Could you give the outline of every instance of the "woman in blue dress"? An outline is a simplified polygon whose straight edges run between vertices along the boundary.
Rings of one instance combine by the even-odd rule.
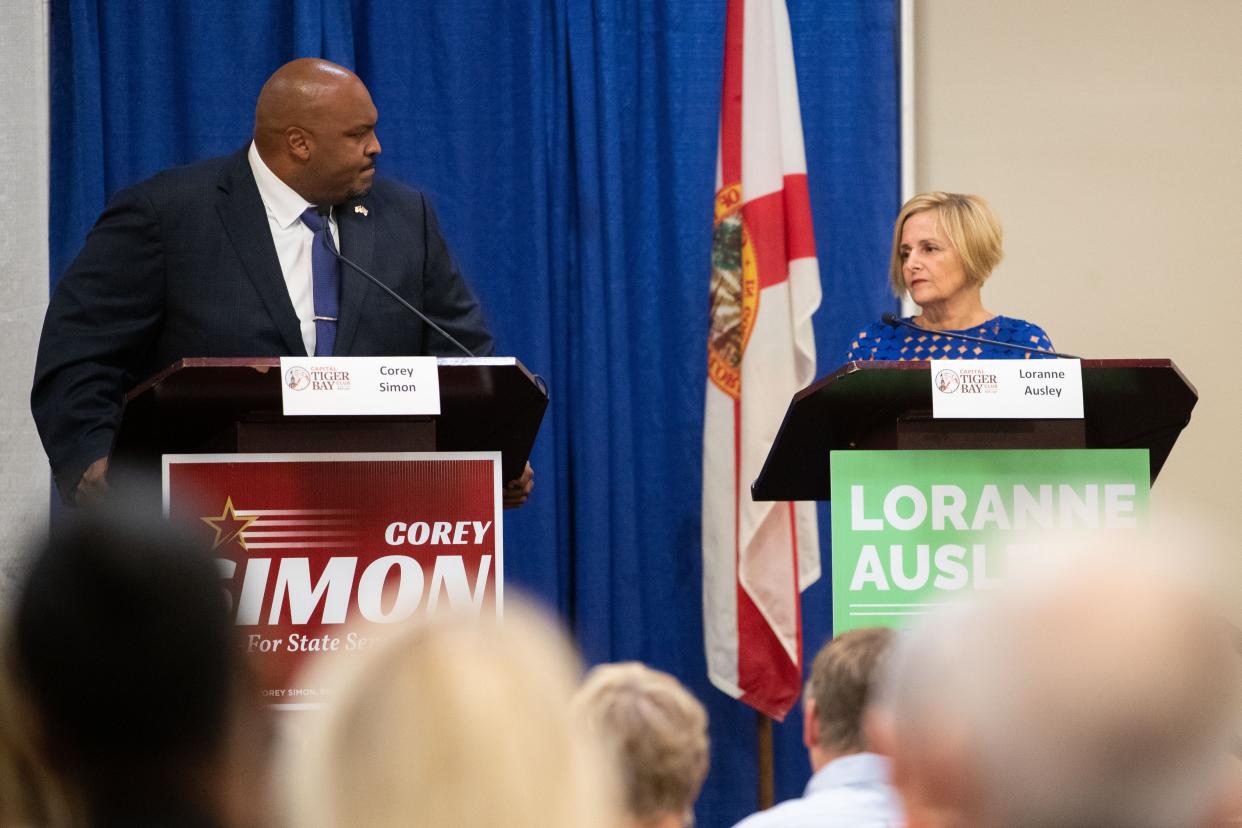
[[[881,321],[871,324],[851,341],[846,361],[956,359],[1039,358],[1043,355],[1006,346],[1013,344],[1051,353],[1054,349],[1046,333],[1038,325],[985,310],[981,298],[981,287],[1003,256],[1001,226],[984,200],[979,196],[930,191],[916,196],[903,205],[895,224],[889,276],[895,295],[907,293],[923,312],[905,320],[912,328]],[[998,344],[977,343],[934,332],[939,331],[991,340]]]

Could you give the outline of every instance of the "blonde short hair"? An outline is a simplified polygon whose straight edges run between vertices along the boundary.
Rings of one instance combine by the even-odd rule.
[[[904,204],[895,222],[890,261],[890,282],[894,294],[899,297],[905,293],[906,287],[902,273],[901,240],[906,221],[915,214],[931,211],[936,213],[938,226],[961,257],[968,284],[981,286],[1003,258],[1003,232],[999,222],[984,199],[976,195],[951,193],[935,191],[916,195]]]
[[[612,757],[621,779],[626,809],[640,824],[667,814],[681,814],[688,818],[708,771],[709,751],[706,708],[672,676],[635,662],[601,665],[591,670],[573,701],[576,716]]]
[[[393,630],[375,651],[322,660],[309,680],[333,691],[324,711],[309,714],[305,732],[287,734],[286,747],[282,768],[284,824],[301,828],[448,826],[459,828],[580,828],[585,825],[618,826],[620,814],[614,783],[603,754],[575,726],[568,709],[579,674],[578,662],[563,634],[542,615],[509,599],[503,620],[445,613]]]

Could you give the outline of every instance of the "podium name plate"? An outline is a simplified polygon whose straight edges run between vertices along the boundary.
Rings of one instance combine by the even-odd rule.
[[[1075,359],[1037,360],[930,360],[934,418],[965,419],[1083,419],[1083,404],[1081,362]]]
[[[437,362],[434,357],[280,357],[283,411],[286,416],[316,415],[439,415],[441,411]]]

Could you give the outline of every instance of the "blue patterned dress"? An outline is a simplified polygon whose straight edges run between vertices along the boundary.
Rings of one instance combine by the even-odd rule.
[[[1053,353],[1044,356],[1011,348],[972,342],[914,330],[877,321],[868,326],[851,342],[846,361],[890,360],[895,361],[941,359],[1014,359],[1053,358]],[[1048,335],[1038,326],[1022,320],[999,315],[981,325],[951,332],[1031,347],[1050,352],[1054,349]]]

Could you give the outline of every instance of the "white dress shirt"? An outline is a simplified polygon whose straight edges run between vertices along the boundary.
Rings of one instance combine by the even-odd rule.
[[[266,165],[252,141],[248,153],[248,159],[267,215],[269,226],[282,272],[291,301],[299,320],[301,333],[308,355],[314,355],[316,343],[312,269],[312,251],[313,232],[301,220],[302,213],[309,207],[314,207],[275,175]],[[339,250],[339,236],[335,215],[329,219],[329,229]]]
[[[896,828],[905,824],[901,804],[890,782],[889,762],[885,757],[866,752],[844,756],[830,762],[813,775],[801,798],[787,801],[743,819],[735,828],[831,828],[838,826],[853,828]]]

